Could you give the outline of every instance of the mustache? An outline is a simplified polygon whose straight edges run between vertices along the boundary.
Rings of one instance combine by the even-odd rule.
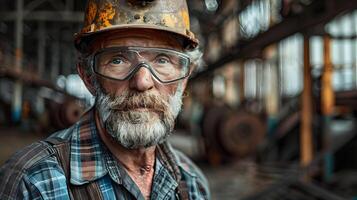
[[[169,109],[169,104],[167,100],[161,96],[151,93],[152,92],[141,93],[133,91],[128,91],[121,94],[123,95],[117,96],[111,96],[109,101],[108,106],[111,110],[120,111],[130,111],[130,110],[143,108],[146,109],[155,110],[161,112],[165,112]]]

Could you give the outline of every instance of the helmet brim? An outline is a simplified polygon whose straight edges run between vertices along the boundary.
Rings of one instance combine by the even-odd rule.
[[[181,42],[184,49],[191,50],[197,47],[199,43],[192,32],[188,31],[188,29],[186,33],[181,33],[176,30],[169,28],[152,25],[142,24],[129,24],[125,25],[119,25],[113,26],[96,31],[83,33],[79,33],[75,34],[74,39],[74,44],[77,50],[81,52],[86,52],[90,43],[94,38],[95,37],[104,33],[115,32],[123,32],[137,30],[146,30],[163,31],[173,35],[174,36]]]

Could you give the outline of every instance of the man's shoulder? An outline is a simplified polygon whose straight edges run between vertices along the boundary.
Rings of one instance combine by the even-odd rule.
[[[78,125],[79,124],[75,124],[70,127],[69,128],[58,131],[50,135],[45,141],[56,141],[57,138],[58,142],[67,142],[71,139],[74,132],[77,131]]]
[[[56,132],[46,139],[44,140],[35,142],[25,147],[18,151],[8,159],[0,169],[0,197],[5,196],[10,197],[14,196],[20,185],[25,179],[28,181],[35,180],[39,180],[44,174],[59,175],[63,174],[63,171],[59,165],[56,157],[55,156],[55,151],[54,149],[47,140],[57,142],[57,141],[64,142],[69,140],[72,131],[70,128]]]
[[[69,141],[72,131],[73,127],[66,129],[54,133],[47,138],[43,140],[35,142],[21,149],[11,156],[9,160],[1,167],[1,171],[8,168],[14,171],[22,171],[27,170],[32,167],[32,166],[53,155],[54,151],[50,143],[55,142],[65,142]]]
[[[0,174],[5,170],[10,170],[12,171],[21,172],[28,169],[32,166],[50,155],[49,147],[46,143],[42,141],[38,141],[29,145],[18,151],[13,155],[5,163],[0,169],[1,169]]]
[[[36,142],[22,149],[14,154],[0,169],[0,199],[16,199],[23,198],[17,195],[23,195],[21,189],[25,179],[33,175],[35,166],[40,165],[40,166],[49,163],[46,161],[50,158],[51,154],[46,143],[39,141],[41,142]]]
[[[187,175],[188,177],[189,175],[190,179],[196,180],[197,187],[198,187],[200,192],[204,197],[205,195],[205,199],[210,199],[209,183],[208,183],[207,179],[201,170],[190,158],[180,151],[174,148],[172,149],[175,155],[178,160],[178,163],[184,176],[187,182]],[[195,184],[189,181],[190,182],[187,183],[188,185]]]
[[[171,147],[172,152],[174,153],[178,163],[179,167],[180,167],[190,175],[196,177],[204,176],[201,170],[189,157],[179,150],[175,148]]]
[[[179,150],[174,148],[173,147],[173,151],[178,161],[179,166],[189,173],[192,176],[197,176],[197,172],[201,170],[196,166],[196,165],[189,157]]]

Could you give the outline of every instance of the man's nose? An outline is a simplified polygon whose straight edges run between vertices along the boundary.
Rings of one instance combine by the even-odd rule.
[[[149,69],[145,67],[140,67],[138,71],[133,75],[129,81],[129,85],[130,89],[136,90],[139,91],[144,91],[152,89],[154,86],[154,81],[151,73]]]

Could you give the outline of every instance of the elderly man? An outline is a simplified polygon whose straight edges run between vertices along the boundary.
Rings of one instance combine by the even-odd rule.
[[[75,45],[79,52],[78,72],[90,92],[97,97],[95,106],[82,116],[80,121],[68,129],[57,132],[44,141],[35,143],[18,152],[0,169],[0,199],[156,199],[210,199],[206,180],[198,168],[185,156],[171,147],[165,140],[173,130],[175,120],[181,108],[183,92],[188,78],[200,56],[197,46],[197,40],[189,28],[189,17],[185,0],[89,0],[86,11],[85,24],[81,32],[75,36]]]

